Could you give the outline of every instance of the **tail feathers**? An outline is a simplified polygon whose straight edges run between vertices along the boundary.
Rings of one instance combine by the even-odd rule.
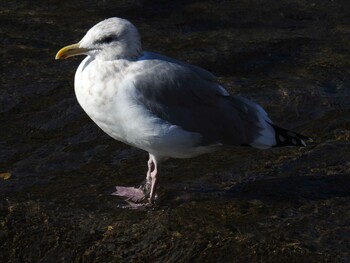
[[[306,147],[306,142],[304,141],[312,141],[312,139],[306,136],[287,130],[279,127],[272,124],[270,124],[273,128],[275,132],[275,134],[276,144],[272,146],[275,147],[294,146]]]

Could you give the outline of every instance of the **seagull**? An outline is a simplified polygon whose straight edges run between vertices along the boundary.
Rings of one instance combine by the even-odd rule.
[[[257,104],[239,95],[231,95],[218,81],[213,74],[199,67],[159,54],[142,50],[140,38],[137,28],[130,21],[120,18],[114,17],[102,21],[92,27],[78,43],[64,47],[56,53],[56,59],[64,59],[82,54],[86,56],[77,69],[74,84],[77,100],[86,113],[102,130],[114,139],[143,150],[149,153],[148,168],[145,184],[138,188],[117,186],[114,194],[121,197],[130,204],[152,204],[157,198],[156,192],[160,163],[169,158],[190,158],[217,150],[226,145],[237,146],[248,146],[259,149],[288,146],[306,146],[306,136],[278,127],[272,122],[263,108]]]

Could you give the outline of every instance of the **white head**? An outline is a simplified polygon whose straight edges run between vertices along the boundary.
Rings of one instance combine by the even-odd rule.
[[[115,17],[101,21],[89,30],[79,43],[62,48],[56,55],[56,59],[65,58],[77,55],[88,55],[96,59],[106,60],[125,59],[131,59],[139,57],[141,55],[142,51],[140,39],[138,32],[135,26],[127,20]]]

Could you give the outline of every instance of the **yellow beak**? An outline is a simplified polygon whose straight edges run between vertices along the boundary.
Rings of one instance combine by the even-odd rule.
[[[88,49],[79,47],[79,43],[76,43],[62,48],[62,49],[59,50],[55,57],[56,60],[61,59],[65,59],[73,56],[82,55],[86,55]]]

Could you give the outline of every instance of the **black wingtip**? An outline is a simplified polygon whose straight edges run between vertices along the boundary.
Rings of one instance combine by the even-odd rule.
[[[306,142],[312,142],[312,139],[306,136],[287,130],[271,124],[271,125],[274,129],[275,133],[276,144],[272,147],[276,147],[293,146],[306,147]]]

